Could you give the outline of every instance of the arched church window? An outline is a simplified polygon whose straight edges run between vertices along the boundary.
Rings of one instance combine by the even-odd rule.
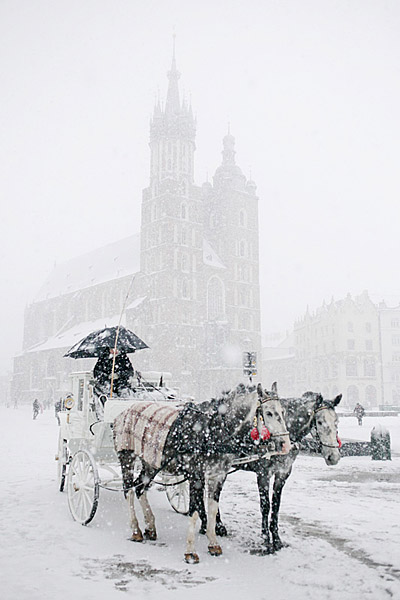
[[[181,231],[181,243],[182,245],[186,245],[187,243],[187,231],[185,227],[183,227]]]
[[[189,283],[186,277],[182,281],[182,288],[181,286],[182,292],[182,298],[188,299],[189,297],[190,299],[189,287]]]
[[[188,253],[183,252],[181,255],[181,270],[185,272],[188,272],[189,270],[189,258],[187,254]]]
[[[186,220],[188,219],[188,208],[186,203],[182,203],[181,206],[181,219]],[[182,187],[184,192],[185,185],[185,182],[182,182]]]
[[[222,281],[218,277],[214,276],[208,281],[207,290],[207,310],[208,320],[211,321],[220,320],[224,318],[225,314],[225,294],[224,285]]]
[[[239,223],[240,227],[246,227],[247,225],[247,214],[245,210],[246,209],[241,209],[239,215]]]
[[[216,213],[215,212],[211,212],[209,220],[209,224],[211,229],[215,229],[218,225],[218,218]]]

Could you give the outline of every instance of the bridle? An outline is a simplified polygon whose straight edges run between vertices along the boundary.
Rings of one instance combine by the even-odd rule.
[[[319,443],[323,446],[328,448],[341,449],[342,443],[337,433],[336,435],[337,445],[327,444],[322,441],[318,429],[316,421],[316,414],[323,410],[328,410],[334,408],[331,406],[323,405],[313,410],[309,423],[310,429],[315,431],[315,436]]]
[[[279,433],[271,433],[265,425],[262,410],[262,405],[269,401],[274,400],[279,400],[278,396],[274,394],[268,394],[262,397],[259,396],[255,415],[254,420],[253,428],[250,433],[251,437],[255,443],[259,443],[266,442],[273,438],[288,436],[290,432],[286,431]]]

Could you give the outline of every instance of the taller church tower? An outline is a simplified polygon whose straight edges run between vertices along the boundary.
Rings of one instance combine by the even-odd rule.
[[[174,49],[171,68],[168,74],[169,83],[165,107],[156,104],[150,126],[150,184],[143,192],[141,231],[141,287],[148,299],[146,314],[146,341],[152,349],[149,356],[154,368],[171,372],[174,378],[173,383],[178,384],[182,392],[193,393],[194,381],[197,377],[193,371],[193,357],[198,360],[204,346],[204,336],[202,324],[205,319],[202,291],[199,286],[203,264],[203,217],[201,192],[194,184],[194,160],[196,123],[190,106],[180,99],[178,83],[180,75],[177,69]]]
[[[222,163],[216,170],[212,183],[206,183],[199,187],[194,184],[194,163],[196,124],[191,107],[181,100],[178,85],[180,75],[177,69],[174,48],[165,105],[156,104],[150,124],[150,185],[143,191],[141,228],[140,274],[136,292],[137,300],[146,299],[141,305],[141,316],[133,325],[151,349],[138,355],[138,368],[168,372],[172,373],[172,383],[183,394],[193,395],[200,400],[238,383],[242,376],[242,351],[260,352],[260,326],[258,236],[258,200],[253,182],[246,179],[235,160],[235,140],[229,132],[223,139]]]

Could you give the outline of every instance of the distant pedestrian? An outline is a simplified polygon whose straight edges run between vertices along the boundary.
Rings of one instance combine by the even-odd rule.
[[[59,426],[60,424],[60,418],[59,413],[61,412],[62,406],[62,399],[60,398],[59,400],[55,402],[54,406],[55,412],[55,416]]]
[[[358,421],[358,425],[361,426],[362,426],[362,420],[365,414],[365,410],[363,406],[359,403],[357,403],[353,411]]]
[[[39,414],[40,406],[38,399],[35,399],[33,403],[33,420],[35,420]]]

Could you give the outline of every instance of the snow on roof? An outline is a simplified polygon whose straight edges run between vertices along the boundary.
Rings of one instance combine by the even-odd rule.
[[[138,307],[138,306],[142,304],[142,303],[146,298],[148,296],[143,296],[145,297],[141,297],[137,298],[130,303],[126,308],[126,310],[131,310]]]
[[[222,269],[226,269],[226,267],[220,259],[210,244],[207,240],[203,239],[203,261],[206,265]]]
[[[77,291],[136,273],[140,270],[140,234],[136,234],[113,243],[109,244],[63,263],[55,267],[33,301],[35,302],[41,301]]]
[[[113,315],[115,316],[101,318],[94,321],[82,322],[63,332],[50,337],[47,341],[33,347],[26,352],[36,352],[40,351],[66,348],[68,349],[92,332],[108,327],[117,326],[120,320],[120,315]],[[125,326],[125,319],[123,315],[121,322],[121,324]]]

